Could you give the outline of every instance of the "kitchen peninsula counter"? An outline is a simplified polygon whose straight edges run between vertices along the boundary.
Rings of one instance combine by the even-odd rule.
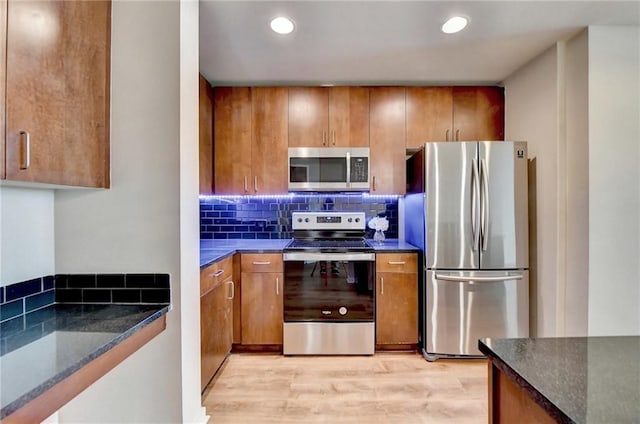
[[[479,341],[479,350],[489,358],[489,411],[491,423],[523,422],[550,423],[554,422],[583,424],[608,423],[634,423],[640,421],[640,336],[616,337],[552,338],[526,339],[484,339]]]
[[[53,304],[24,316],[29,328],[39,328],[38,337],[33,337],[33,331],[15,330],[3,324],[3,354],[0,358],[0,398],[1,402],[0,419],[3,423],[24,422],[39,422],[47,417],[166,328],[166,315],[170,305],[62,304]]]
[[[200,240],[200,268],[202,269],[219,260],[237,253],[268,253],[281,252],[292,239],[267,239],[263,240],[255,239],[249,240]],[[419,252],[418,248],[408,243],[394,239],[387,239],[381,245],[368,238],[368,243],[374,248],[375,252]]]

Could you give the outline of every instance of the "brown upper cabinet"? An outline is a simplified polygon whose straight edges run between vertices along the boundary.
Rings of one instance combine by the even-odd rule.
[[[214,190],[213,183],[213,107],[214,103],[212,90],[210,84],[201,74],[199,77],[199,168],[200,194],[213,194]]]
[[[383,195],[390,194],[404,194],[406,190],[405,149],[406,128],[405,123],[405,87],[371,87],[370,92],[370,193]]]
[[[407,148],[416,148],[430,141],[504,140],[504,91],[503,87],[487,86],[462,86],[450,87],[407,87],[406,101],[407,113]]]
[[[365,87],[354,87],[341,86],[339,87],[289,87],[289,119],[288,123],[289,139],[289,147],[369,147],[369,90]]]
[[[0,75],[2,84],[6,86],[3,102],[6,106],[6,121],[1,123],[5,138],[1,176],[9,180],[87,187],[110,187],[110,150],[109,145],[111,1],[48,2],[2,1],[0,6],[3,40],[0,55],[5,62]],[[39,16],[47,16],[49,31],[33,31],[34,19]]]
[[[287,192],[287,171],[286,167],[288,138],[287,127],[288,100],[286,87],[222,87],[214,89],[214,129],[215,193],[220,194],[278,194]]]

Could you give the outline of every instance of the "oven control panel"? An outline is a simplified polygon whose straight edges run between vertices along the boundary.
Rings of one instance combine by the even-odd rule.
[[[292,212],[292,230],[364,230],[366,226],[365,212],[346,212],[324,211],[316,212]]]

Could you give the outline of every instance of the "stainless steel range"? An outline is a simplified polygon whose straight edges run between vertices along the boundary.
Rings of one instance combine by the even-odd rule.
[[[292,216],[293,240],[284,250],[284,328],[283,351],[285,355],[372,355],[375,348],[375,251],[364,239],[366,225],[364,212],[328,212],[294,212]]]

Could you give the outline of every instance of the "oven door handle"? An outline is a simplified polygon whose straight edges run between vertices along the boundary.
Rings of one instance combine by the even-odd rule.
[[[283,254],[283,261],[375,261],[375,253],[356,252],[336,253],[310,252],[287,252]]]

